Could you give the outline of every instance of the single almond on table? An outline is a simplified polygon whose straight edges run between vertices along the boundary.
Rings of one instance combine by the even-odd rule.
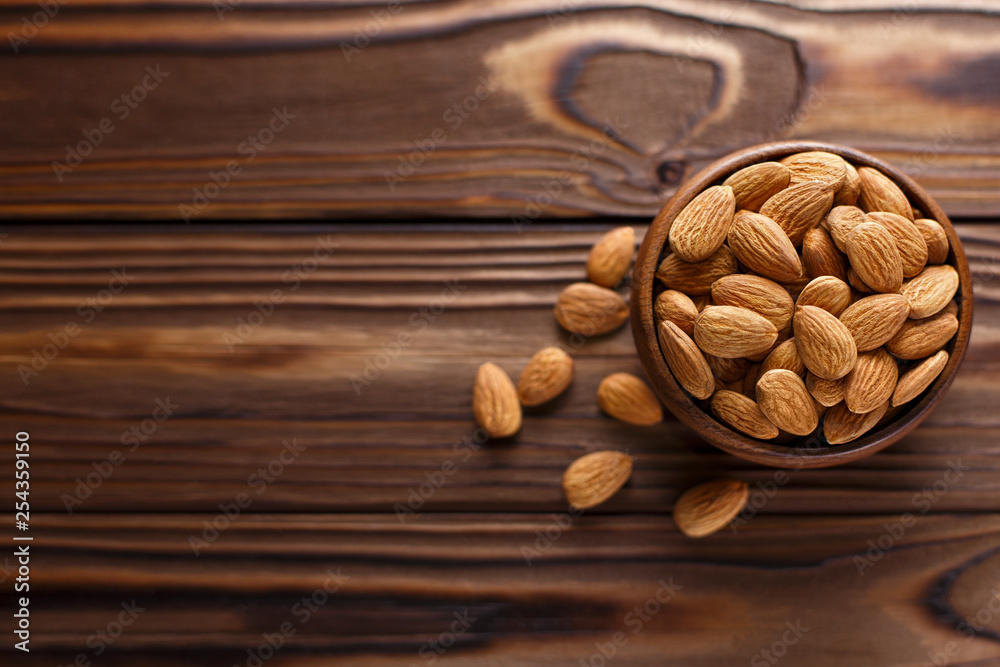
[[[949,353],[943,350],[925,359],[907,371],[899,380],[892,397],[892,406],[894,407],[902,405],[917,397],[938,377],[945,367],[949,359]]]
[[[728,479],[719,479],[703,483],[683,493],[675,503],[673,514],[675,522],[682,533],[689,537],[696,538],[704,537],[718,531],[725,526],[740,513],[746,504],[749,494],[748,486],[745,482]]]
[[[840,316],[841,321],[851,334],[859,352],[865,352],[879,348],[895,336],[906,321],[909,314],[909,305],[905,297],[900,294],[879,294],[862,298],[849,306]]]
[[[593,452],[575,460],[566,470],[563,477],[563,489],[569,504],[576,509],[586,509],[599,505],[613,496],[628,480],[632,472],[633,458],[621,452],[608,450]]]
[[[838,206],[831,209],[824,219],[823,226],[828,232],[837,249],[846,253],[847,241],[850,234],[857,225],[869,222],[867,216],[861,209],[854,206]]]
[[[764,162],[749,166],[738,171],[727,178],[723,184],[731,187],[733,191],[737,208],[753,211],[757,211],[765,201],[788,186],[790,179],[790,173],[786,167],[776,162]]]
[[[768,371],[776,369],[785,369],[793,372],[800,376],[805,376],[807,370],[798,353],[794,338],[790,338],[773,349],[762,363],[759,373],[760,376]]]
[[[673,322],[668,320],[658,324],[658,337],[665,361],[679,384],[697,399],[708,399],[715,390],[715,381],[712,370],[702,352],[687,334]]]
[[[847,254],[851,265],[863,282],[876,291],[884,293],[898,292],[902,285],[903,277],[902,262],[894,239],[885,227],[877,223],[862,223],[854,228],[849,234],[847,242]]]
[[[670,289],[664,291],[659,295],[654,303],[655,322],[671,321],[678,325],[689,336],[693,335],[694,322],[699,311],[690,297],[679,291]]]
[[[822,275],[809,282],[800,293],[795,303],[796,307],[808,305],[819,307],[837,317],[850,305],[852,295],[850,286],[845,282],[833,276],[827,275]]]
[[[787,188],[774,195],[761,206],[760,213],[772,219],[787,235],[794,247],[800,245],[806,233],[820,222],[830,210],[832,204],[834,189],[827,183],[820,181],[808,181]]]
[[[910,318],[917,319],[926,318],[939,312],[953,299],[959,284],[958,272],[951,265],[937,265],[928,267],[902,287],[901,292],[910,305]]]
[[[824,379],[834,380],[846,376],[854,366],[857,356],[857,349],[850,332],[841,321],[828,312],[820,308],[809,305],[797,308],[793,319],[794,337],[800,357],[809,371]]]
[[[822,227],[816,227],[806,233],[803,241],[801,262],[808,276],[817,277],[827,275],[835,277],[847,283],[847,259],[835,245],[828,231]]]
[[[928,249],[928,258],[927,263],[932,265],[946,263],[950,247],[947,235],[944,229],[937,221],[931,219],[921,218],[914,221],[915,225],[923,237]]]
[[[888,407],[890,402],[886,402],[874,410],[866,413],[855,413],[849,410],[844,401],[828,409],[824,416],[823,432],[828,443],[832,445],[842,444],[853,441],[873,428],[881,419]]]
[[[517,385],[517,393],[523,406],[536,406],[550,401],[565,391],[573,380],[573,362],[569,354],[557,347],[551,346],[542,349],[531,358],[522,372]]]
[[[816,401],[822,405],[827,407],[831,407],[838,404],[844,399],[845,389],[845,379],[841,378],[836,380],[828,380],[821,378],[810,372],[806,376],[805,384],[807,389]]]
[[[659,401],[653,392],[644,381],[632,374],[619,372],[611,374],[603,379],[598,387],[597,398],[600,408],[609,415],[619,420],[633,425],[646,426],[656,424],[662,421],[662,408]]]
[[[788,235],[771,219],[761,214],[742,210],[734,219],[728,233],[729,246],[736,258],[751,271],[779,282],[790,282],[796,280],[802,273],[802,263]]]
[[[635,251],[634,238],[634,230],[630,227],[624,226],[609,231],[592,247],[587,260],[587,268],[588,278],[591,282],[604,287],[611,288],[619,284],[624,277],[630,265]]]
[[[603,334],[619,328],[625,323],[628,317],[628,307],[621,295],[609,289],[591,283],[579,282],[567,286],[560,295],[554,309],[555,316],[560,325],[568,331],[588,336]]]
[[[919,274],[927,264],[928,256],[928,248],[923,236],[912,220],[897,214],[885,212],[873,212],[868,214],[869,221],[883,225],[890,233],[894,240],[901,259],[904,278],[910,278]]]
[[[700,313],[695,323],[695,333],[694,338],[699,348],[708,353],[719,357],[730,358],[745,357],[760,353],[770,348],[777,339],[778,333],[777,328],[769,321],[761,315],[745,308],[730,306],[711,306]]]
[[[723,358],[712,355],[705,355],[706,360],[711,368],[713,376],[721,383],[726,384],[741,381],[745,375],[751,364],[750,360],[743,358]]]
[[[876,409],[890,399],[895,389],[898,378],[898,369],[896,360],[883,349],[879,349],[859,354],[855,366],[845,379],[845,402],[850,411],[858,413],[866,413]]]
[[[745,274],[735,274],[722,277],[712,284],[712,300],[715,305],[735,306],[748,309],[761,315],[773,324],[779,330],[791,321],[794,304],[786,289],[779,284],[764,277]]]
[[[790,185],[811,181],[819,181],[827,183],[837,192],[843,184],[847,176],[846,161],[838,155],[821,151],[810,151],[791,155],[782,159],[780,163],[790,171]]]
[[[861,208],[868,212],[886,212],[895,213],[911,220],[913,219],[913,210],[903,192],[893,181],[876,169],[869,167],[861,167],[857,169],[861,182],[861,189],[859,200]]]
[[[475,379],[473,393],[473,410],[476,422],[491,436],[499,438],[513,436],[522,426],[522,411],[517,392],[512,381],[505,371],[495,364],[488,362],[480,366]]]
[[[672,222],[669,232],[669,245],[672,252],[685,261],[694,263],[705,260],[717,251],[725,240],[735,213],[735,199],[732,187],[725,185],[708,187],[686,205]]]
[[[734,429],[751,437],[765,440],[774,438],[779,435],[779,429],[764,416],[756,402],[740,393],[727,390],[718,390],[713,396],[710,404],[712,411],[717,418]]]
[[[861,185],[860,177],[855,167],[848,162],[845,162],[845,181],[835,194],[834,199],[833,206],[849,205],[855,206],[859,197]]]
[[[775,426],[791,434],[803,436],[812,433],[818,424],[818,418],[811,395],[809,394],[801,377],[792,371],[781,369],[765,372],[756,384],[756,394],[757,402],[762,412]]]
[[[737,273],[738,265],[736,258],[727,246],[723,245],[714,254],[704,261],[693,263],[687,262],[672,253],[665,258],[658,268],[656,276],[666,287],[680,291],[690,296],[710,294],[712,284],[718,279],[726,275]]]
[[[928,318],[916,320],[908,319],[902,326],[895,336],[887,342],[886,347],[890,353],[899,358],[909,360],[922,359],[939,351],[957,332],[959,324],[957,318],[950,313],[942,312]]]

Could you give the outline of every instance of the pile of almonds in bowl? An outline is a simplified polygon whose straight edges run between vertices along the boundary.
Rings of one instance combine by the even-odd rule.
[[[873,166],[856,166],[833,151],[807,150],[759,161],[718,176],[674,214],[669,202],[653,225],[670,224],[655,274],[653,317],[660,351],[675,380],[698,404],[726,426],[753,439],[794,445],[806,435],[828,446],[850,443],[900,413],[929,387],[949,363],[949,346],[959,329],[959,304],[954,300],[961,280],[944,226],[914,206],[894,180]]]

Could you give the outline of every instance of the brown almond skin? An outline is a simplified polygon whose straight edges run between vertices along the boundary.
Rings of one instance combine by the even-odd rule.
[[[740,513],[746,504],[749,494],[748,486],[745,482],[728,479],[717,479],[699,485],[683,493],[676,501],[673,513],[675,522],[682,533],[691,538],[701,538],[716,532],[725,526]]]
[[[835,194],[833,205],[835,207],[843,205],[848,205],[852,206],[856,205],[860,192],[861,183],[859,174],[854,166],[848,162],[845,162],[845,181]]]
[[[678,325],[689,336],[693,336],[694,323],[699,311],[690,297],[677,290],[665,290],[657,298],[654,303],[654,313],[656,322],[671,321]]]
[[[760,213],[772,219],[788,236],[793,246],[799,246],[807,232],[818,224],[829,213],[833,199],[833,190],[828,183],[817,181],[809,181],[789,187],[774,195],[761,206]]]
[[[768,371],[776,369],[784,369],[789,370],[803,377],[806,375],[807,370],[798,353],[794,338],[790,338],[773,349],[761,364],[759,375],[762,375]]]
[[[664,321],[659,324],[657,329],[660,346],[666,362],[675,378],[682,387],[697,399],[708,399],[715,390],[715,380],[711,369],[704,355],[691,338],[672,321]]]
[[[840,319],[851,334],[859,352],[871,351],[887,343],[900,329],[907,320],[909,313],[909,304],[901,294],[879,294],[865,297],[852,304],[840,315]]]
[[[686,262],[676,255],[672,253],[665,258],[658,268],[656,276],[666,287],[680,291],[691,297],[710,294],[712,283],[724,276],[736,273],[738,269],[738,264],[736,258],[727,246],[723,245],[710,257],[702,262],[694,263]]]
[[[927,268],[901,288],[901,293],[907,300],[910,306],[910,318],[917,319],[926,318],[939,312],[951,302],[957,290],[959,283],[959,277],[957,271],[949,265],[935,265]]]
[[[475,379],[473,391],[473,410],[476,422],[492,437],[499,438],[515,435],[522,425],[522,411],[517,392],[512,381],[505,371],[495,364],[488,362],[480,366]]]
[[[876,291],[884,293],[898,292],[902,286],[903,276],[902,263],[898,249],[892,236],[885,227],[877,223],[863,223],[858,225],[850,232],[847,242],[847,253],[851,266],[863,282]]]
[[[776,369],[764,373],[758,381],[756,387],[757,402],[764,415],[778,428],[794,435],[804,436],[813,432],[818,424],[818,419],[813,400],[800,377],[791,371],[783,369]]]
[[[715,356],[726,358],[736,358],[754,355],[770,348],[777,339],[778,333],[777,328],[764,317],[748,309],[730,306],[711,306],[700,313],[695,323],[695,341],[700,349]]]
[[[552,346],[542,349],[532,356],[520,375],[517,386],[518,397],[524,406],[537,406],[552,400],[565,391],[573,380],[573,360],[563,349]]]
[[[718,419],[734,429],[751,437],[766,440],[776,438],[779,434],[779,429],[765,417],[756,402],[740,393],[727,390],[719,390],[713,396],[710,404],[713,413]]]
[[[889,178],[876,169],[869,167],[859,167],[857,170],[861,180],[861,190],[859,198],[860,207],[867,212],[888,212],[900,215],[912,221],[913,217],[913,210],[902,190]]]
[[[800,357],[810,372],[824,379],[835,380],[847,375],[854,366],[857,356],[857,349],[851,334],[841,321],[823,309],[812,306],[797,307],[793,320],[794,336]]]
[[[883,225],[893,237],[901,258],[904,279],[914,277],[922,271],[927,263],[928,257],[928,248],[923,236],[914,223],[909,219],[893,213],[881,212],[873,212],[868,214],[869,220]]]
[[[790,178],[790,173],[786,167],[776,162],[765,162],[752,165],[737,171],[726,179],[723,184],[732,187],[737,209],[744,209],[757,212],[765,201],[788,186]]]
[[[826,407],[831,407],[836,405],[844,399],[845,389],[845,379],[841,378],[837,380],[827,380],[819,377],[810,372],[806,376],[805,383],[808,391],[818,403]]]
[[[760,353],[753,355],[748,355],[747,358],[753,362],[763,362],[771,352],[784,342],[791,338],[792,326],[791,322],[790,322],[778,330],[778,335],[773,344],[766,350]]]
[[[918,396],[938,377],[945,367],[949,359],[949,355],[947,351],[942,350],[925,359],[910,369],[899,379],[892,397],[892,406],[894,407],[902,405],[912,400]]]
[[[561,326],[570,332],[590,336],[607,333],[621,327],[628,319],[628,307],[622,296],[611,290],[594,284],[581,282],[572,284],[565,288],[560,295],[554,308],[555,317]]]
[[[844,444],[852,441],[863,435],[877,425],[889,406],[888,400],[883,405],[867,413],[855,413],[850,411],[844,401],[828,409],[824,416],[823,432],[828,443],[832,445]]]
[[[750,360],[743,358],[723,358],[705,354],[705,357],[718,384],[728,384],[742,380],[751,364]]]
[[[716,252],[725,240],[735,213],[735,199],[732,187],[725,185],[709,187],[694,198],[674,219],[669,229],[669,245],[672,252],[685,261],[694,263],[703,261]]]
[[[852,294],[850,286],[845,282],[833,276],[824,275],[816,278],[809,282],[800,293],[796,301],[796,307],[808,305],[819,307],[837,317],[850,305]]]
[[[958,319],[950,313],[943,312],[928,318],[918,320],[908,319],[903,325],[895,336],[887,342],[886,348],[890,353],[899,358],[909,360],[921,359],[935,353],[943,348],[958,330]]]
[[[883,349],[879,349],[859,354],[855,366],[845,379],[845,401],[850,411],[857,413],[866,413],[876,409],[890,399],[895,389],[898,378],[898,369],[896,360]]]
[[[847,283],[847,259],[835,245],[828,231],[821,227],[816,227],[806,233],[803,241],[801,261],[806,272],[809,276],[816,277],[827,275],[835,277]]]
[[[798,279],[802,272],[802,263],[788,235],[771,219],[761,214],[742,210],[734,219],[728,234],[729,247],[738,260],[751,271],[779,282],[790,282]]]
[[[914,220],[914,224],[923,237],[928,250],[928,256],[927,263],[931,265],[942,264],[946,262],[948,257],[950,246],[946,233],[942,226],[935,220],[923,218]]]
[[[811,181],[821,181],[829,184],[836,192],[843,184],[847,176],[846,163],[840,156],[822,151],[810,151],[791,155],[779,161],[790,171],[790,185]]]
[[[563,489],[569,505],[577,509],[587,509],[598,505],[610,499],[628,480],[632,471],[633,460],[630,456],[618,451],[605,450],[591,453],[577,459],[568,467],[563,476]]]
[[[855,227],[868,221],[866,214],[859,208],[852,206],[836,206],[825,217],[823,226],[829,233],[836,248],[842,252],[846,253],[846,246],[848,237]]]
[[[849,267],[847,273],[848,277],[848,281],[852,288],[862,294],[874,294],[875,291],[861,280],[853,268]]]
[[[649,426],[662,422],[662,408],[657,397],[645,382],[636,376],[628,373],[613,373],[603,379],[598,388],[597,399],[600,408],[609,415],[621,421],[638,426]]]
[[[718,279],[712,286],[712,300],[715,305],[735,306],[749,309],[768,319],[776,328],[780,329],[789,323],[792,317],[794,304],[786,289],[777,283],[764,277],[745,274],[734,274]]]
[[[589,254],[587,264],[588,279],[592,282],[603,287],[612,288],[619,284],[624,277],[631,263],[635,250],[635,240],[634,230],[630,227],[625,226],[614,229],[606,233],[592,248]]]

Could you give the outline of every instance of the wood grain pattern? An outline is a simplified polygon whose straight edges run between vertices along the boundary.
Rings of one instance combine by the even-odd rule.
[[[39,6],[26,0],[7,0],[0,7],[0,33],[21,38],[4,40],[0,74],[9,84],[0,100],[0,215],[37,217],[264,218],[331,216],[518,216],[525,222],[550,216],[651,215],[683,179],[729,151],[771,139],[813,139],[853,146],[887,160],[920,181],[951,216],[1000,214],[996,77],[1000,55],[994,38],[1000,23],[995,2],[920,3],[911,7],[883,0],[850,3],[662,0],[642,4],[596,1],[347,3],[310,0],[277,4],[260,0],[173,0],[150,5],[132,0],[90,0],[66,4],[36,32],[25,26]],[[276,108],[294,116],[271,127]]]

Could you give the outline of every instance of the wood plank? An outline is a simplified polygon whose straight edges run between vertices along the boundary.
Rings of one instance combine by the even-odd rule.
[[[658,0],[642,4],[599,0],[485,3],[458,0],[396,3],[307,0],[278,4],[257,0],[160,2],[154,10],[135,0],[88,0],[65,5],[35,33],[24,25],[39,8],[28,0],[7,0],[0,7],[0,32],[24,38],[4,41],[0,73],[10,85],[0,101],[4,127],[0,132],[0,215],[38,217],[255,218],[393,216],[520,216],[529,223],[542,216],[651,215],[682,179],[734,149],[765,141],[806,138],[851,145],[891,161],[925,185],[951,215],[1000,215],[997,110],[997,2],[977,0],[904,6],[885,0],[848,3]],[[295,117],[279,120],[268,130],[277,109]]]

